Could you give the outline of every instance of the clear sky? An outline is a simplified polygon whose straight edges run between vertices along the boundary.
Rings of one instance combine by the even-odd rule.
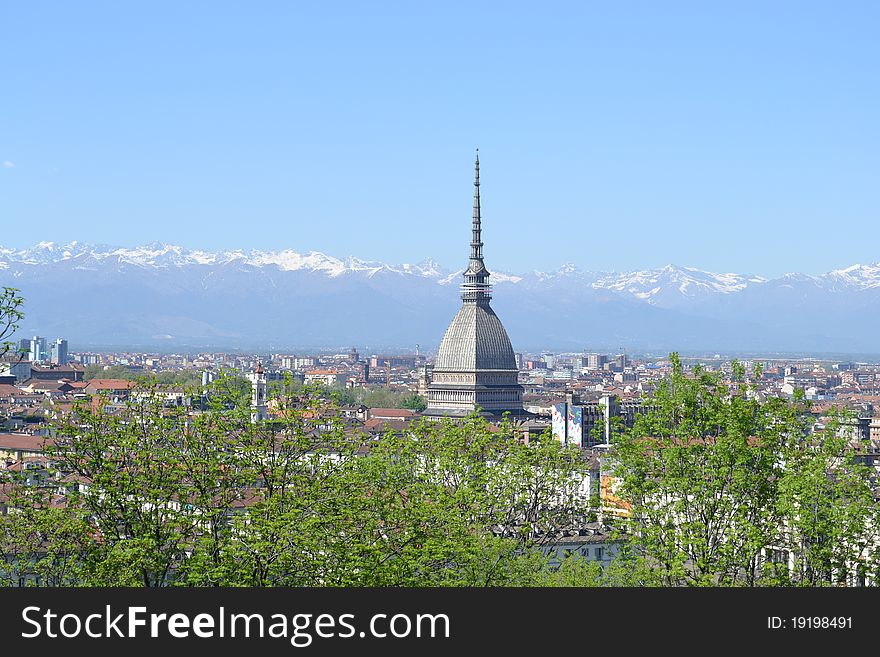
[[[23,248],[41,240],[101,242],[129,246],[157,240],[208,249],[240,248],[314,250],[399,263],[433,258],[452,269],[466,264],[475,147],[480,147],[487,266],[510,271],[548,270],[570,261],[585,269],[638,269],[672,263],[714,270],[775,275],[789,271],[818,272],[880,257],[880,2],[677,2],[300,2],[12,1],[0,4],[0,243]]]

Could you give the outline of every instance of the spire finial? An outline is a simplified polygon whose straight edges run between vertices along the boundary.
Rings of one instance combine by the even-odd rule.
[[[473,217],[473,232],[471,246],[471,261],[477,260],[482,261],[482,248],[483,244],[481,240],[481,207],[480,194],[479,159],[478,148],[475,165],[475,171]]]
[[[488,279],[489,273],[486,269],[483,260],[483,243],[481,237],[481,210],[479,164],[479,149],[476,150],[473,213],[472,236],[470,259],[468,267],[465,273],[465,282],[463,294],[463,299],[468,300],[489,299],[489,288]]]

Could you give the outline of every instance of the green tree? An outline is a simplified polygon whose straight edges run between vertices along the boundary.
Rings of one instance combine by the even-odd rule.
[[[196,369],[186,369],[178,371],[168,371],[160,372],[150,375],[149,380],[160,384],[181,386],[182,387],[195,387],[201,385],[202,374],[202,370]]]
[[[89,514],[100,541],[91,555],[91,583],[99,585],[162,586],[173,580],[179,567],[201,526],[200,509],[193,507],[187,470],[181,462],[182,446],[186,443],[189,427],[186,408],[165,406],[164,396],[143,388],[119,413],[107,413],[89,404],[79,404],[75,415],[58,429],[57,444],[53,455],[61,471],[71,473],[89,484],[68,496],[68,504]]]
[[[372,528],[372,549],[365,554],[363,585],[450,585],[479,586],[525,584],[543,562],[536,553],[549,527],[568,526],[583,516],[587,503],[580,486],[582,460],[576,449],[564,447],[546,435],[527,444],[515,439],[512,425],[505,424],[493,432],[479,416],[460,423],[424,421],[416,423],[410,435],[389,434],[372,447],[368,456],[359,462],[365,470],[364,484],[375,488],[375,481],[383,481],[383,495],[359,496],[373,509],[367,516],[383,520]]]
[[[401,408],[412,410],[419,412],[423,411],[427,408],[427,404],[424,398],[416,394],[412,394],[404,398],[400,403]]]
[[[779,482],[778,508],[783,521],[783,539],[778,546],[793,555],[794,567],[791,573],[774,571],[782,583],[812,586],[846,584],[850,577],[859,574],[877,576],[877,555],[875,551],[878,540],[877,507],[872,488],[872,470],[861,460],[851,444],[852,438],[846,428],[854,423],[852,413],[840,411],[834,413],[823,431],[790,441],[783,453],[786,466]]]
[[[799,429],[796,416],[781,404],[762,405],[722,384],[720,376],[695,366],[692,377],[685,374],[677,354],[672,354],[673,374],[656,389],[654,410],[638,418],[632,431],[619,435],[614,448],[614,474],[621,482],[620,494],[631,502],[635,544],[656,566],[665,584],[716,585],[742,582],[754,584],[758,574],[756,559],[763,549],[774,541],[778,518],[774,512],[775,487],[780,473],[778,456],[786,435]]]
[[[811,420],[802,394],[791,401],[774,398],[759,404],[745,381],[745,369],[734,362],[732,386],[724,385],[719,375],[696,368],[686,375],[676,353],[671,355],[673,373],[657,389],[653,410],[638,419],[632,431],[620,434],[614,444],[612,472],[619,484],[618,494],[631,504],[632,547],[653,564],[664,585],[752,585],[790,583],[788,568],[775,567],[768,555],[780,553],[796,555],[797,567],[791,578],[796,582],[814,585],[841,577],[855,563],[867,564],[867,551],[872,542],[869,519],[875,512],[868,472],[852,458],[852,449],[832,425],[820,434],[811,433]]]
[[[235,519],[234,580],[257,585],[389,586],[526,584],[543,563],[533,529],[572,521],[584,512],[573,472],[579,472],[581,461],[572,451],[547,438],[527,445],[512,439],[512,427],[492,433],[482,419],[475,417],[462,424],[420,422],[406,436],[390,432],[364,450],[363,437],[345,433],[340,425],[321,433],[317,441],[307,420],[316,410],[291,409],[291,421],[280,434],[254,432],[247,456],[257,469],[253,476],[264,483],[255,507]]]
[[[167,405],[161,387],[140,386],[126,405],[114,411],[84,402],[59,428],[53,456],[58,480],[78,482],[51,515],[46,503],[19,504],[29,511],[0,526],[5,554],[19,555],[5,573],[41,572],[45,581],[70,584],[144,586],[190,585],[261,586],[478,586],[531,584],[546,562],[539,548],[556,529],[583,521],[588,505],[581,454],[545,436],[524,443],[510,422],[493,429],[478,415],[461,422],[417,421],[407,433],[390,432],[377,441],[345,426],[331,400],[303,393],[276,396],[272,421],[252,422],[246,398],[233,380],[221,377],[212,384],[199,410]],[[40,551],[35,535],[55,545],[50,552]],[[46,535],[46,522],[58,529]]]
[[[661,582],[659,575],[648,560],[636,554],[624,542],[616,559],[604,567],[599,563],[574,554],[564,559],[556,569],[544,568],[538,572],[532,585],[550,587],[632,587],[658,586]]]
[[[2,287],[0,290],[0,356],[4,355],[15,348],[14,344],[5,339],[14,334],[18,327],[18,323],[25,317],[22,308],[24,301],[18,289],[10,287]]]
[[[5,495],[16,512],[0,515],[0,586],[68,586],[83,582],[85,575],[86,562],[97,547],[85,516],[78,509],[57,505],[57,496],[51,486],[26,486],[20,479],[0,486],[0,496]]]
[[[136,380],[140,378],[146,378],[144,374],[136,372],[125,366],[117,365],[106,367],[99,365],[90,365],[85,368],[83,376],[84,381],[90,381],[93,379],[113,379]]]

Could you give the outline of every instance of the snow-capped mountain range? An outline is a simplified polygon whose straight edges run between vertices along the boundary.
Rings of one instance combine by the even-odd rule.
[[[436,345],[456,308],[460,271],[449,271],[433,261],[395,265],[349,257],[342,259],[318,252],[235,250],[213,252],[160,243],[128,248],[99,244],[42,242],[29,249],[0,248],[0,284],[21,288],[26,301],[23,332],[66,336],[74,342],[97,345],[167,345],[245,348],[269,343],[279,347],[328,347],[344,344],[403,346],[421,342],[427,350]],[[596,348],[626,346],[633,348],[780,349],[880,353],[874,327],[880,317],[880,264],[855,265],[816,276],[793,273],[772,279],[750,274],[716,273],[678,266],[631,272],[594,272],[569,263],[552,272],[507,273],[492,270],[496,309],[510,332],[515,348]]]

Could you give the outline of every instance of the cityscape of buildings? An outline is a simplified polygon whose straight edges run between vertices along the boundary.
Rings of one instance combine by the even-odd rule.
[[[566,529],[542,547],[556,565],[573,549],[589,560],[605,564],[615,556],[621,539],[612,536],[604,521],[618,513],[605,458],[615,432],[633,427],[638,417],[654,409],[653,392],[672,374],[673,360],[630,353],[603,353],[599,351],[525,353],[515,351],[501,320],[491,307],[490,275],[483,258],[479,164],[477,158],[469,261],[463,277],[460,309],[452,319],[435,353],[362,354],[356,346],[338,353],[180,353],[96,352],[69,350],[66,338],[21,337],[0,361],[0,477],[23,472],[32,485],[46,485],[51,464],[45,449],[53,444],[55,424],[74,411],[77,402],[86,402],[108,414],[120,412],[154,382],[166,403],[198,414],[210,384],[223,374],[241,378],[250,389],[250,417],[252,424],[271,422],[284,414],[270,388],[278,381],[317,386],[318,394],[336,394],[343,400],[336,408],[327,410],[326,427],[341,416],[347,433],[376,441],[389,431],[404,436],[421,418],[461,420],[478,412],[492,425],[510,421],[524,442],[548,431],[557,441],[581,449],[588,474],[583,484],[584,493],[599,500],[596,518]],[[711,357],[683,356],[684,367],[720,373],[722,382],[734,387],[748,382],[747,397],[759,401],[800,397],[810,401],[811,431],[822,431],[836,408],[851,411],[842,429],[866,462],[875,467],[880,463],[880,402],[876,364],[812,359],[789,360],[756,356],[738,361],[718,355]],[[385,403],[364,403],[369,393]],[[10,502],[0,497],[0,509],[7,513]],[[320,432],[322,416],[313,417]]]
[[[41,417],[51,406],[69,404],[99,389],[94,387],[85,392],[89,379],[129,381],[141,376],[198,371],[200,381],[207,384],[222,371],[248,376],[260,363],[267,381],[281,381],[286,373],[301,384],[319,383],[332,388],[391,391],[428,397],[435,357],[426,354],[362,355],[354,348],[344,353],[286,354],[240,354],[218,353],[174,354],[119,352],[71,352],[67,364],[23,360],[8,354],[0,366],[0,398],[4,428],[31,426],[38,430]],[[615,399],[619,408],[649,400],[658,383],[669,375],[671,366],[667,359],[646,360],[629,354],[573,353],[516,353],[517,383],[522,389],[522,407],[532,422],[549,422],[555,406],[566,403],[578,405],[599,404],[602,399]],[[791,360],[758,358],[741,360],[760,399],[775,397],[790,398],[801,389],[817,419],[834,407],[850,408],[871,419],[880,400],[879,364],[809,359]],[[732,359],[684,356],[683,362],[723,374],[732,383]],[[125,379],[102,376],[102,372],[128,372]],[[871,436],[880,439],[880,417]],[[760,376],[754,376],[754,366],[760,366]],[[84,377],[90,369],[94,376]]]

